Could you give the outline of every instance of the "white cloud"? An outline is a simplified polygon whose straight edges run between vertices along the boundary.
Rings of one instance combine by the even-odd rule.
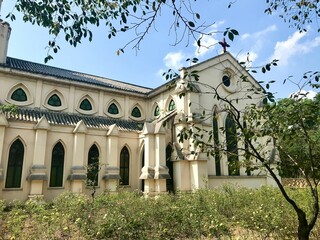
[[[290,94],[289,97],[290,98],[300,99],[303,98],[314,99],[317,94],[317,92],[310,90],[311,91],[301,90]]]
[[[211,26],[208,32],[206,32],[210,35],[203,35],[201,39],[201,47],[198,46],[197,42],[194,42],[193,46],[196,48],[195,55],[198,57],[202,56],[214,50],[215,46],[215,45],[220,41],[215,38],[219,27],[224,24],[224,21],[219,21]]]
[[[308,53],[308,52],[312,51],[312,49],[317,47],[320,46],[320,37],[317,37],[311,40],[309,40],[302,42],[303,38],[308,34],[305,32],[300,33],[299,31],[296,31],[293,35],[289,36],[287,40],[277,42],[275,46],[274,51],[270,59],[270,60],[275,59],[276,59],[280,60],[278,65],[282,65],[284,66],[288,64],[290,58],[294,57],[295,55],[304,54]]]
[[[259,40],[267,34],[271,32],[273,32],[277,30],[277,26],[275,25],[271,25],[266,28],[260,31],[253,33],[249,34],[251,33],[246,33],[241,35],[240,38],[241,40],[245,40],[249,38],[256,39],[256,40],[258,39]]]
[[[179,70],[183,65],[182,61],[186,59],[186,55],[182,52],[180,51],[178,52],[170,52],[163,58],[166,67],[175,70]]]

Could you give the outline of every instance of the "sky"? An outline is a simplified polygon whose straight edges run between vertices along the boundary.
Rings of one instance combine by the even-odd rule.
[[[53,54],[54,59],[49,61],[48,65],[86,73],[153,88],[165,83],[162,73],[171,68],[177,71],[183,66],[189,66],[185,59],[196,57],[201,61],[211,58],[221,53],[222,49],[218,42],[223,39],[222,31],[229,27],[238,31],[239,35],[233,41],[227,40],[229,46],[228,51],[240,61],[245,61],[249,55],[250,66],[260,66],[274,59],[279,59],[278,67],[272,67],[271,71],[263,75],[259,69],[257,74],[252,75],[259,81],[275,81],[270,87],[270,91],[275,93],[276,98],[283,98],[298,90],[297,86],[289,81],[283,84],[284,80],[289,77],[294,82],[299,82],[306,71],[320,71],[320,35],[312,25],[306,27],[309,31],[302,33],[291,27],[276,15],[268,15],[263,12],[267,6],[265,1],[249,0],[239,0],[234,3],[231,8],[228,8],[229,1],[221,0],[204,0],[196,2],[194,10],[202,15],[199,20],[212,25],[206,30],[217,32],[211,36],[206,36],[201,41],[211,47],[198,49],[194,41],[185,39],[175,46],[175,33],[169,30],[173,20],[171,9],[163,9],[161,16],[156,19],[156,24],[142,42],[138,51],[129,45],[123,54],[117,55],[117,50],[134,38],[133,33],[120,33],[116,38],[108,39],[108,30],[102,26],[93,28],[93,42],[85,40],[75,48],[64,41],[64,37],[58,37],[58,43],[61,49],[57,54]],[[15,12],[17,19],[12,22],[8,19],[12,29],[9,45],[8,56],[39,63],[43,63],[48,51],[47,44],[52,38],[46,29],[23,22],[20,15]],[[14,0],[4,0],[1,10],[1,18],[5,17],[13,8]]]

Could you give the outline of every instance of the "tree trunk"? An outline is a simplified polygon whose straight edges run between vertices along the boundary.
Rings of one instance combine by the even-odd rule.
[[[298,230],[298,239],[301,240],[309,240],[309,238],[311,230],[308,224],[308,222],[306,218],[306,215],[300,208],[299,211],[296,211],[298,216],[299,223]]]

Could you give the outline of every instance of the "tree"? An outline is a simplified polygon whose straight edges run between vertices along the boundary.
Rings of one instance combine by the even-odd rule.
[[[93,37],[92,28],[96,26],[104,25],[109,39],[115,37],[120,33],[134,31],[135,37],[117,51],[117,54],[123,53],[125,48],[131,45],[134,49],[138,50],[142,41],[153,28],[156,28],[156,23],[162,12],[169,11],[172,15],[172,23],[170,29],[175,39],[173,45],[177,45],[186,38],[188,45],[190,40],[195,40],[200,48],[203,35],[211,35],[218,32],[208,32],[208,28],[214,23],[206,23],[201,21],[201,15],[193,10],[196,1],[188,0],[117,0],[113,1],[105,0],[90,0],[86,1],[72,0],[62,0],[56,1],[44,0],[38,1],[22,0],[18,0],[15,5],[15,9],[23,14],[23,21],[38,25],[48,29],[49,33],[53,38],[48,43],[49,50],[45,62],[53,58],[50,51],[57,53],[60,48],[58,42],[58,36],[66,40],[72,46],[76,47],[84,38],[92,42]],[[236,30],[228,28],[221,32],[231,40],[239,33]],[[13,20],[17,18],[12,10],[6,17]]]
[[[268,7],[265,12],[269,14],[278,13],[281,18],[286,22],[288,22],[290,26],[296,28],[301,31],[307,31],[307,26],[311,24],[317,25],[315,26],[320,33],[320,28],[318,24],[318,21],[320,17],[320,1],[316,0],[311,1],[305,0],[266,0]]]
[[[308,175],[315,171],[310,168],[318,168],[320,161],[319,157],[320,155],[320,140],[319,127],[320,105],[319,106],[320,95],[318,94],[315,99],[308,99],[303,96],[296,95],[291,98],[280,100],[274,108],[272,112],[272,121],[288,126],[287,130],[282,132],[277,138],[281,147],[279,150],[281,162],[281,175],[285,177],[311,177]],[[303,121],[296,122],[296,114],[300,115],[299,118],[305,120]],[[312,153],[313,157],[310,161],[306,161]],[[308,166],[305,164],[313,164]],[[311,153],[308,151],[314,151]]]

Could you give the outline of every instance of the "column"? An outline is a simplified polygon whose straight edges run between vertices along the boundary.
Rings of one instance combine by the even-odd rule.
[[[154,156],[155,156],[154,151],[155,147],[154,140],[154,125],[151,123],[147,123],[147,121],[144,125],[142,133],[144,134],[144,141],[145,145],[144,149],[145,153],[145,164],[142,169],[141,171],[141,175],[139,179],[143,179],[145,184],[144,189],[145,193],[154,193],[155,189],[155,182],[154,177],[155,173],[154,170],[155,161]]]
[[[3,180],[4,178],[4,171],[2,165],[2,164],[4,160],[2,157],[5,134],[6,127],[8,127],[8,123],[4,114],[2,113],[0,113],[0,180]]]
[[[166,179],[170,179],[169,170],[167,166],[166,165],[166,153],[165,136],[166,132],[163,126],[162,127],[162,122],[160,122],[156,124],[155,129],[155,167],[155,177],[154,175],[155,183],[155,189],[156,193],[165,193],[166,191]]]
[[[71,173],[68,178],[71,182],[71,191],[74,193],[81,193],[84,191],[85,183],[87,176],[86,172],[87,172],[85,167],[86,163],[85,158],[86,160],[85,147],[85,136],[87,132],[87,128],[82,120],[77,123],[77,124],[73,132],[74,134],[74,140],[73,157],[72,162]]]
[[[118,144],[119,132],[118,128],[115,123],[109,127],[109,130],[107,134],[107,165],[105,168],[105,173],[103,176],[103,180],[105,180],[106,184],[106,189],[113,192],[117,190],[117,188],[119,181],[120,177],[119,172],[119,163],[118,159],[119,153]]]
[[[32,166],[30,170],[30,174],[27,178],[30,182],[30,193],[29,198],[35,197],[42,196],[43,192],[43,188],[44,182],[48,180],[47,175],[47,170],[45,164],[45,160],[47,136],[47,131],[51,128],[45,116],[43,116],[34,127],[35,131],[36,130],[34,150],[33,158],[33,162]]]

